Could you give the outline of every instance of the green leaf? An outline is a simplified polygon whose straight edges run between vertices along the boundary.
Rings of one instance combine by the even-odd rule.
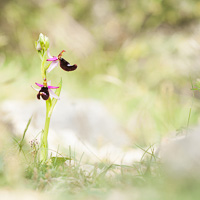
[[[56,104],[58,99],[54,98],[53,97],[51,107],[49,112],[48,117],[51,117],[51,115]],[[60,82],[58,86],[59,86],[58,90],[57,88],[55,93],[59,98],[62,86],[62,77],[60,81]]]
[[[64,161],[71,160],[71,158],[65,157],[52,157],[50,158],[54,166],[55,164],[56,166],[58,165],[62,165],[66,162]]]

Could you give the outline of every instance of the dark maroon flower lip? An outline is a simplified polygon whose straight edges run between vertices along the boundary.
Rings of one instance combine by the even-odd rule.
[[[43,100],[48,100],[50,95],[48,89],[48,87],[42,87],[38,93],[37,96],[38,99],[40,99],[40,95],[41,96]]]
[[[32,88],[36,90],[37,91],[38,91],[37,97],[39,100],[41,96],[43,100],[48,100],[50,96],[57,99],[61,99],[50,89],[56,89],[60,87],[54,86],[50,86],[51,82],[52,81],[49,81],[44,85],[38,83],[34,83],[42,89],[37,89],[32,86]]]
[[[64,51],[65,52],[67,51],[63,50],[62,50],[60,54],[59,53],[58,57],[54,56],[52,57],[50,54],[49,50],[48,48],[47,52],[49,59],[46,60],[48,61],[52,61],[52,62],[47,70],[48,73],[60,64],[60,66],[63,70],[68,71],[75,71],[73,70],[77,69],[77,65],[76,64],[72,65],[67,61],[63,58],[61,57]]]
[[[76,64],[72,65],[70,65],[70,63],[63,58],[60,57],[59,59],[60,65],[61,68],[66,71],[74,71],[77,67],[77,65]]]

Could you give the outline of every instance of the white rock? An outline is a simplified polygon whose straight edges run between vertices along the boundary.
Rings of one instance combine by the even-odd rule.
[[[73,156],[76,151],[76,160],[80,159],[81,155],[84,153],[83,159],[86,161],[89,160],[94,162],[101,161],[107,161],[119,164],[123,163],[126,164],[131,164],[135,161],[139,161],[143,153],[141,150],[131,150],[128,152],[123,151],[123,148],[129,146],[129,140],[124,131],[114,118],[110,115],[106,109],[100,102],[93,100],[74,100],[63,98],[58,102],[53,113],[50,125],[48,140],[51,153],[54,157],[59,152],[67,153],[70,145]],[[27,123],[30,117],[33,115],[32,120],[25,137],[26,141],[30,141],[37,137],[39,142],[40,138],[40,134],[45,122],[45,102],[36,100],[37,101],[29,101],[25,102],[17,101],[6,101],[1,104],[0,111],[5,116],[1,119],[13,129],[13,133],[19,136],[22,136]]]
[[[200,178],[200,128],[195,128],[192,132],[185,136],[178,137],[171,139],[169,139],[162,144],[160,148],[160,156],[163,163],[166,171],[169,175],[182,178],[182,177],[186,178]]]

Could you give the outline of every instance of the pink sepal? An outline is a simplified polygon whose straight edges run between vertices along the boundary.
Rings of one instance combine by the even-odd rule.
[[[57,61],[58,59],[58,57],[54,56],[53,57],[46,60],[47,61]]]
[[[60,87],[54,86],[48,86],[49,89],[56,89]]]
[[[40,87],[44,87],[44,85],[40,84],[35,82],[36,85]]]

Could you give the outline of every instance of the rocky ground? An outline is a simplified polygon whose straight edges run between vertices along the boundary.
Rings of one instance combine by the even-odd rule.
[[[121,126],[117,121],[107,110],[104,105],[97,101],[91,100],[62,98],[57,104],[51,120],[49,135],[49,149],[51,149],[53,154],[59,149],[59,152],[66,152],[70,146],[72,150],[81,155],[83,153],[88,158],[94,161],[103,160],[107,160],[111,162],[118,163],[130,164],[134,161],[140,161],[141,158],[144,152],[139,149],[132,149],[131,146],[130,140]],[[44,126],[45,116],[45,104],[41,101],[33,100],[35,101],[6,101],[1,104],[1,120],[11,131],[14,135],[22,137],[24,130],[29,119],[32,115],[32,120],[25,137],[27,142],[36,139],[39,141],[40,137],[40,132]]]

